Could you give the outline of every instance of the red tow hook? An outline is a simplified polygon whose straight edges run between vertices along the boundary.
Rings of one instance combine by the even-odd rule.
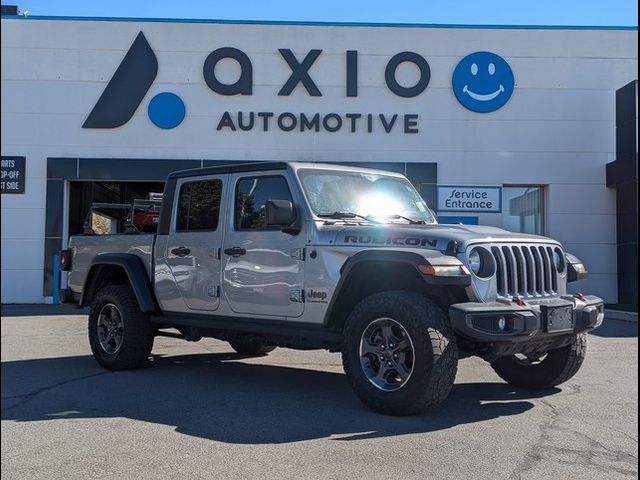
[[[525,306],[525,302],[522,297],[516,296],[515,295],[512,299],[513,302],[520,306]]]
[[[574,297],[584,302],[586,302],[586,298],[585,298],[584,294],[579,292],[574,294]]]

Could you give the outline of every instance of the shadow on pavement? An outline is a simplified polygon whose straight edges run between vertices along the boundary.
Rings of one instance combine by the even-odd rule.
[[[120,417],[173,426],[183,434],[229,443],[252,444],[291,442],[335,436],[340,440],[353,440],[443,430],[463,424],[486,421],[497,417],[521,414],[534,406],[528,399],[558,393],[559,389],[537,392],[519,390],[502,383],[478,383],[456,384],[447,402],[433,414],[410,417],[388,417],[370,411],[355,398],[343,374],[277,366],[243,363],[238,355],[225,353],[167,357],[155,356],[147,368],[125,372],[109,372],[98,367],[91,356],[81,356],[4,362],[1,367],[2,395],[2,420],[34,421],[76,418],[107,418]]]
[[[621,338],[638,337],[638,323],[628,322],[617,320],[605,319],[603,324],[598,328],[589,333],[592,335],[610,338],[617,337]]]
[[[72,315],[88,315],[90,309],[86,308],[79,308],[73,304],[61,304],[57,305],[37,304],[2,304],[0,308],[0,316],[5,317],[18,317],[41,316]]]

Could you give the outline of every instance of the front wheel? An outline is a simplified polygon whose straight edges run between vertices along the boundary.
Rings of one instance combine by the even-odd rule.
[[[583,333],[574,337],[569,345],[561,348],[549,351],[546,355],[540,358],[530,358],[520,355],[514,355],[499,358],[491,363],[492,368],[501,378],[511,385],[518,387],[530,389],[544,389],[559,385],[569,380],[578,372],[586,356],[587,344],[587,335]]]
[[[154,337],[154,330],[147,315],[140,311],[136,298],[130,286],[126,285],[112,285],[99,290],[92,303],[88,323],[88,330],[90,346],[94,357],[100,365],[109,370],[122,370],[135,368],[143,364],[149,356],[153,345]]]
[[[391,415],[411,415],[434,409],[446,399],[454,383],[458,359],[456,339],[444,313],[437,304],[420,294],[406,291],[391,291],[373,294],[360,301],[351,313],[345,325],[343,350],[342,355],[344,368],[353,389],[361,401],[374,410]]]

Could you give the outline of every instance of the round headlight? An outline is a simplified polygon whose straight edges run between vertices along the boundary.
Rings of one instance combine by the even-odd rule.
[[[469,251],[467,259],[469,268],[473,274],[480,278],[489,278],[495,273],[495,261],[493,256],[490,251],[485,248],[479,247],[475,247]]]
[[[564,255],[562,251],[558,248],[557,248],[553,250],[553,258],[555,267],[557,272],[562,274],[565,270],[566,264]]]
[[[468,258],[469,268],[474,274],[478,275],[481,270],[482,264],[482,259],[480,253],[477,249],[473,249],[469,254]]]

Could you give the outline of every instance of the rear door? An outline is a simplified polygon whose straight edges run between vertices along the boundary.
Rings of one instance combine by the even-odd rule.
[[[220,302],[220,248],[222,244],[223,228],[220,212],[223,211],[223,191],[228,175],[206,176],[206,178],[188,178],[180,179],[177,184],[173,220],[167,242],[165,258],[186,306],[185,310],[196,313],[217,310]]]
[[[295,317],[302,315],[304,308],[303,290],[304,286],[304,229],[296,235],[283,232],[281,228],[267,227],[265,223],[265,201],[270,200],[290,200],[295,206],[296,202],[284,171],[240,173],[230,175],[229,182],[230,186],[228,198],[233,198],[233,213],[227,220],[222,257],[223,261],[223,294],[231,309],[237,313],[262,316]]]

